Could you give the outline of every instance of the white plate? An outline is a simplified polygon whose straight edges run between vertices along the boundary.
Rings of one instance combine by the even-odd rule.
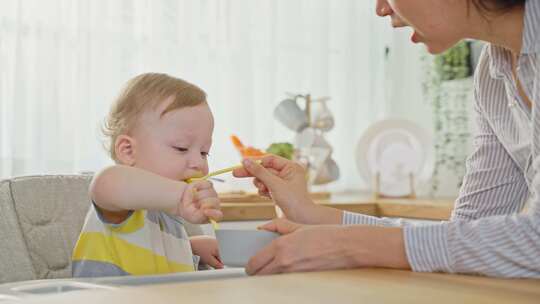
[[[433,142],[428,132],[413,122],[400,119],[387,119],[375,123],[366,130],[358,143],[356,150],[356,161],[359,172],[366,183],[373,187],[376,173],[380,171],[380,193],[386,196],[400,197],[411,193],[409,175],[413,172],[416,188],[419,184],[426,183],[431,178],[434,162]]]

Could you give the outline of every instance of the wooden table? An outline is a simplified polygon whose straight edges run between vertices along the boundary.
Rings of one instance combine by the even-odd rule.
[[[500,303],[540,303],[540,280],[506,280],[469,276],[417,273],[402,271],[375,269],[336,271],[312,273],[303,273],[211,281],[123,288],[111,291],[97,290],[79,291],[24,301],[30,303],[64,303],[68,304],[123,303],[135,304],[142,303],[196,303],[200,304],[233,303],[237,304],[250,303],[274,304],[295,303],[299,304],[330,303],[334,304],[349,303],[428,303],[432,304],[481,303],[495,304]]]
[[[397,217],[417,219],[438,220],[448,220],[453,209],[454,203],[454,199],[376,199],[369,196],[356,195],[344,196],[334,196],[330,199],[316,200],[316,203],[344,210],[380,217]],[[222,209],[224,213],[224,221],[268,220],[276,217],[274,204],[264,199],[257,201],[251,199],[248,201],[236,201],[228,200],[222,203]]]

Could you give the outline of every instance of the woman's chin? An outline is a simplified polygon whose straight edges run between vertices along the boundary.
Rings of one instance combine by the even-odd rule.
[[[437,55],[442,53],[449,49],[448,48],[444,48],[436,45],[431,45],[433,44],[426,43],[425,45],[428,52],[429,53],[432,55]]]
[[[434,42],[428,41],[430,42],[423,42],[425,45],[428,52],[433,55],[437,55],[443,53],[451,48],[456,44],[460,41],[458,41],[451,43],[442,43]]]

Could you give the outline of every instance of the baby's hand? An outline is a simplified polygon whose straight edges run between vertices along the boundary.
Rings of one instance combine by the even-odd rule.
[[[214,238],[207,236],[196,236],[190,238],[191,245],[193,254],[200,256],[202,263],[210,266],[216,269],[220,269],[223,268],[223,264],[220,259],[217,240]]]
[[[217,221],[221,219],[223,215],[220,209],[220,201],[216,192],[211,182],[204,180],[199,180],[188,184],[185,189],[175,214],[193,223],[199,224],[208,222],[210,218]]]

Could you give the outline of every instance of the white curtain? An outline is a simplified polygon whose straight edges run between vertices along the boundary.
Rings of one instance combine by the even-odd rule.
[[[144,72],[165,72],[197,84],[207,91],[216,120],[213,149],[210,160],[211,170],[238,163],[239,157],[228,140],[231,134],[237,134],[248,144],[263,148],[276,141],[291,141],[294,134],[277,123],[271,114],[286,92],[310,93],[315,96],[332,96],[329,106],[336,118],[336,127],[327,135],[341,170],[341,179],[328,187],[333,190],[357,189],[363,185],[354,163],[355,142],[370,123],[391,113],[392,81],[388,74],[399,67],[390,66],[385,59],[385,47],[393,50],[396,38],[387,22],[375,16],[375,0],[163,0],[1,0],[0,9],[0,178],[20,175],[96,171],[111,162],[102,148],[99,127],[112,101],[129,78]],[[222,190],[239,186],[228,182]]]

